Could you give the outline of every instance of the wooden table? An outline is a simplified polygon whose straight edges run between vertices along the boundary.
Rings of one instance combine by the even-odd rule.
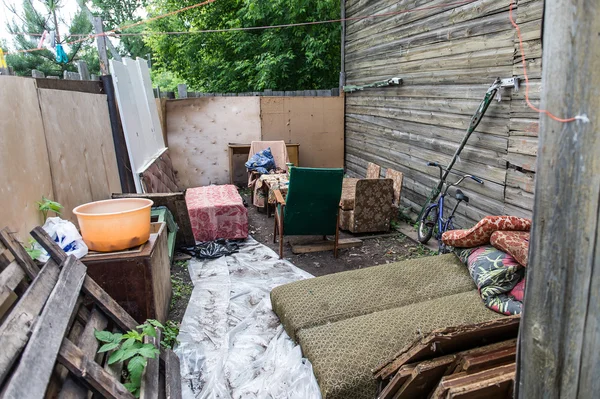
[[[261,184],[261,188],[263,191],[265,198],[264,208],[268,218],[270,214],[269,200],[271,196],[272,190],[279,189],[284,197],[286,196],[288,188],[289,183],[289,179],[287,174],[277,174],[273,175],[262,175],[257,183],[257,184]],[[272,180],[269,180],[269,176],[277,179],[276,181]],[[272,203],[275,204],[276,202],[273,194],[273,199]],[[273,187],[276,182],[277,186]]]
[[[228,147],[229,155],[229,166],[230,184],[234,184],[234,171],[235,167],[234,160],[234,155],[244,155],[248,156],[250,149],[250,144],[229,143]],[[299,144],[290,144],[286,143],[288,154],[289,162],[294,164],[295,166],[299,166]]]

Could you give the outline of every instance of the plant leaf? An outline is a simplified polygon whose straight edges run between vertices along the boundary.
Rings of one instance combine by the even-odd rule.
[[[141,342],[143,337],[140,333],[134,330],[132,330],[123,335],[123,338],[127,339],[132,338],[133,338],[137,341],[139,341]]]
[[[135,342],[135,338],[127,338],[123,343],[121,346],[121,348],[125,350],[130,348]]]
[[[111,332],[107,331],[100,331],[95,329],[94,334],[97,340],[107,343],[113,342],[113,335]]]
[[[113,334],[113,338],[112,342],[115,343],[119,343],[123,338],[123,334],[118,333],[114,333],[116,334]]]
[[[118,342],[110,342],[112,343],[107,343],[101,346],[99,350],[98,349],[98,353],[101,353],[109,351],[118,347],[119,346]]]
[[[121,349],[119,349],[111,354],[108,361],[108,365],[113,364],[119,361],[121,361],[125,351],[124,351]]]
[[[148,336],[155,337],[157,337],[157,335],[156,331],[153,326],[149,324],[145,324],[143,328],[143,332],[142,333]]]
[[[147,359],[143,357],[138,355],[129,360],[127,367],[130,376],[131,382],[136,384],[141,385],[141,380],[142,374],[147,363]]]
[[[135,383],[129,382],[127,383],[124,384],[124,385],[129,392],[133,394],[136,398],[139,398],[140,394],[140,385],[136,385]]]
[[[155,327],[162,329],[166,328],[158,321],[154,319],[148,319],[147,322],[148,322]]]
[[[144,344],[138,351],[139,354],[147,358],[152,358],[152,359],[156,357],[156,355],[160,353],[158,349],[152,344]]]

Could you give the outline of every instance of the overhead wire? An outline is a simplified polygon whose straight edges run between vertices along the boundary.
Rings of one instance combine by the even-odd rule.
[[[453,7],[474,2],[478,0],[464,0],[448,3],[389,12],[369,15],[317,21],[312,21],[297,23],[232,28],[174,32],[153,32],[131,33],[119,33],[117,32],[170,16],[217,1],[218,0],[207,0],[200,3],[133,23],[108,31],[97,34],[80,35],[78,34],[68,35],[73,37],[82,36],[82,38],[65,44],[73,44],[100,36],[134,36],[157,35],[175,35],[192,34],[260,30],[324,24],[335,23],[393,16],[419,11],[423,11],[440,8]],[[43,48],[37,48],[33,49],[19,50],[10,53],[25,53],[43,50]],[[14,35],[22,35],[37,36],[41,34],[33,33],[18,32]]]
[[[118,33],[124,30],[183,12],[210,4],[218,0],[205,0],[205,1],[133,23],[122,26],[102,33],[82,35],[77,34],[69,35],[74,37],[81,36],[80,39],[65,43],[69,45],[102,36],[113,36],[117,37],[124,36],[169,35],[176,35],[210,33],[261,30],[335,23],[386,17],[440,8],[453,7],[475,2],[477,0],[463,0],[455,2],[382,13],[369,15],[317,21],[312,21],[297,23],[219,29],[211,29],[191,31],[173,31],[130,33]],[[525,83],[525,98],[527,106],[537,112],[545,115],[558,122],[567,123],[579,120],[586,122],[590,120],[584,115],[567,118],[559,118],[547,110],[541,109],[532,104],[529,97],[529,78],[527,72],[527,65],[521,31],[513,16],[514,0],[511,0],[509,8],[509,20],[517,33]],[[26,53],[43,50],[43,47],[34,49],[18,50],[4,54],[19,53]],[[20,32],[13,34],[18,35],[41,36],[41,34]]]

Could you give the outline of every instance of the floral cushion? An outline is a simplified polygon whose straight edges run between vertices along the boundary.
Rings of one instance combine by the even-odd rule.
[[[342,210],[340,217],[340,228],[344,230],[348,230],[354,233],[376,232],[389,230],[392,214],[393,192],[393,181],[390,179],[360,179],[356,182],[355,193],[355,201],[353,210]]]
[[[525,269],[520,266],[512,256],[490,245],[485,245],[474,248],[466,249],[459,251],[459,256],[463,262],[467,265],[469,272],[477,287],[485,305],[489,308],[501,314],[510,315],[520,314],[522,311],[522,302],[517,300],[509,294],[518,283],[523,278]]]
[[[518,301],[523,302],[525,287],[526,281],[526,277],[523,277],[515,287],[510,291],[508,295]]]
[[[490,238],[491,245],[513,256],[520,265],[526,267],[528,263],[528,256],[530,233],[522,231],[495,231]]]
[[[507,231],[529,231],[531,227],[531,220],[513,216],[487,216],[478,223],[473,228],[466,230],[453,230],[443,233],[442,238],[443,243],[449,246],[460,248],[471,248],[490,243],[490,238],[493,232],[500,230]]]
[[[342,191],[340,203],[341,210],[350,210],[354,209],[355,197],[356,185],[359,179],[355,178],[343,178]]]
[[[367,167],[366,176],[367,179],[378,179],[380,176],[381,167],[379,165],[369,162]]]

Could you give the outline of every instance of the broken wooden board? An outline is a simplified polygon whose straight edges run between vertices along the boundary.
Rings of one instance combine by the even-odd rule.
[[[435,366],[445,367],[443,375],[453,374],[465,371],[465,367],[469,369],[468,374],[478,372],[484,369],[496,367],[503,364],[514,363],[515,359],[516,339],[513,339],[475,348],[417,363],[403,365],[384,387],[378,397],[379,399],[400,398],[416,397],[423,393],[432,391],[439,382],[442,375],[433,373],[431,369]],[[412,372],[416,371],[421,374],[418,379]],[[404,385],[412,379],[412,387]],[[418,384],[420,380],[427,382]]]
[[[393,360],[382,364],[374,370],[375,377],[379,379],[387,379],[397,371],[403,365],[428,359],[440,354],[448,354],[510,338],[517,337],[520,320],[520,316],[509,316],[490,321],[468,325],[446,328],[434,331],[423,338],[418,339],[401,350]]]
[[[514,380],[516,371],[516,365],[513,361],[513,363],[471,374],[464,372],[450,375],[442,378],[437,388],[430,397],[432,399],[440,399],[449,397],[480,398],[486,398],[505,397]],[[480,390],[484,392],[481,396],[477,394]],[[468,391],[469,395],[465,395]]]
[[[8,308],[0,324],[0,383],[3,387],[2,398],[34,398],[55,397],[86,398],[93,394],[99,394],[103,397],[117,399],[134,397],[125,387],[121,370],[104,366],[109,356],[95,353],[100,344],[93,333],[97,330],[104,330],[110,323],[119,334],[136,328],[137,322],[87,275],[85,265],[72,256],[68,257],[43,229],[39,227],[30,233],[50,255],[50,260],[40,269],[35,266],[12,235],[6,234],[7,229],[0,231],[1,253],[5,247],[11,251],[2,258],[10,262],[1,271],[0,292],[8,292],[16,298],[14,306]],[[181,398],[179,363],[176,355],[168,349],[163,349],[160,356],[147,363],[140,398],[148,399]],[[20,268],[19,278],[26,289],[12,291],[16,283],[14,277],[16,263]],[[160,348],[159,339],[153,339],[156,347]],[[33,274],[31,283],[27,281],[28,274]]]
[[[334,249],[334,241],[322,241],[309,244],[291,244],[293,254],[297,254],[308,253],[326,251],[330,251]],[[343,249],[362,246],[363,243],[362,240],[354,238],[346,238],[338,240],[338,249]]]

